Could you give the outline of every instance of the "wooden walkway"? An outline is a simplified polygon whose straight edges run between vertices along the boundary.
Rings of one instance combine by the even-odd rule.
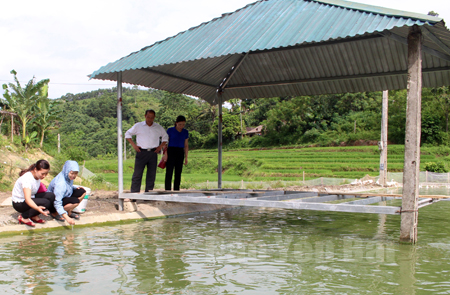
[[[230,205],[231,206],[243,206],[277,208],[304,210],[329,211],[360,213],[393,214],[401,214],[401,207],[395,206],[374,205],[381,202],[396,199],[401,199],[402,195],[396,194],[382,194],[339,192],[320,193],[316,192],[296,191],[256,190],[223,190],[187,191],[174,192],[168,191],[156,191],[144,193],[123,193],[119,198],[119,210],[123,210],[123,200],[127,198],[137,200],[145,200],[188,203]],[[426,206],[439,201],[445,198],[450,198],[447,196],[420,196],[419,204],[419,208]],[[340,201],[333,203],[329,202]]]

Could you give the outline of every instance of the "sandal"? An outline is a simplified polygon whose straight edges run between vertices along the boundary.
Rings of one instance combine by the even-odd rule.
[[[27,222],[24,221],[22,216],[20,214],[18,218],[19,224],[23,224],[33,227],[35,227],[35,225],[31,219],[29,220],[31,221]]]
[[[75,219],[78,220],[80,219],[80,216],[77,214],[72,212],[69,216],[70,217]]]
[[[36,220],[32,218],[29,219],[33,221],[33,222],[42,224],[45,223],[45,220],[41,219],[40,218],[36,216],[36,218],[39,218]]]
[[[65,221],[65,220],[61,215],[57,214],[56,215],[56,216],[51,215],[52,218],[58,221]]]

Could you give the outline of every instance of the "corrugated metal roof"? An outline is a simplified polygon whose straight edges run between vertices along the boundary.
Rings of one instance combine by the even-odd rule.
[[[406,64],[407,48],[404,41],[411,26],[416,25],[426,28],[424,42],[425,49],[423,65],[424,71],[424,86],[436,86],[450,83],[449,75],[450,65],[450,34],[442,19],[429,16],[339,0],[314,1],[308,0],[262,0],[207,22],[135,52],[94,72],[90,78],[116,81],[116,72],[123,72],[122,78],[124,82],[201,97],[211,103],[215,103],[215,93],[218,86],[244,55],[244,61],[226,86],[223,96],[225,100],[233,98],[254,98],[287,95],[305,95],[406,88]]]

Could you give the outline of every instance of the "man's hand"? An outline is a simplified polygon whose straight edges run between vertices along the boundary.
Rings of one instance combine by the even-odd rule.
[[[162,144],[156,148],[155,153],[159,153],[165,146],[165,143]]]
[[[133,148],[134,148],[136,152],[141,152],[140,148],[136,145],[134,143]]]

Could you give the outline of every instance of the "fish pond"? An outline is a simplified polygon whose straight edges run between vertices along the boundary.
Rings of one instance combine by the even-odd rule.
[[[400,216],[392,215],[244,208],[172,218],[142,221],[126,224],[68,228],[43,232],[5,236],[0,238],[0,294],[290,294],[450,294],[450,202],[442,201],[419,210],[418,244],[414,245],[399,243]]]

